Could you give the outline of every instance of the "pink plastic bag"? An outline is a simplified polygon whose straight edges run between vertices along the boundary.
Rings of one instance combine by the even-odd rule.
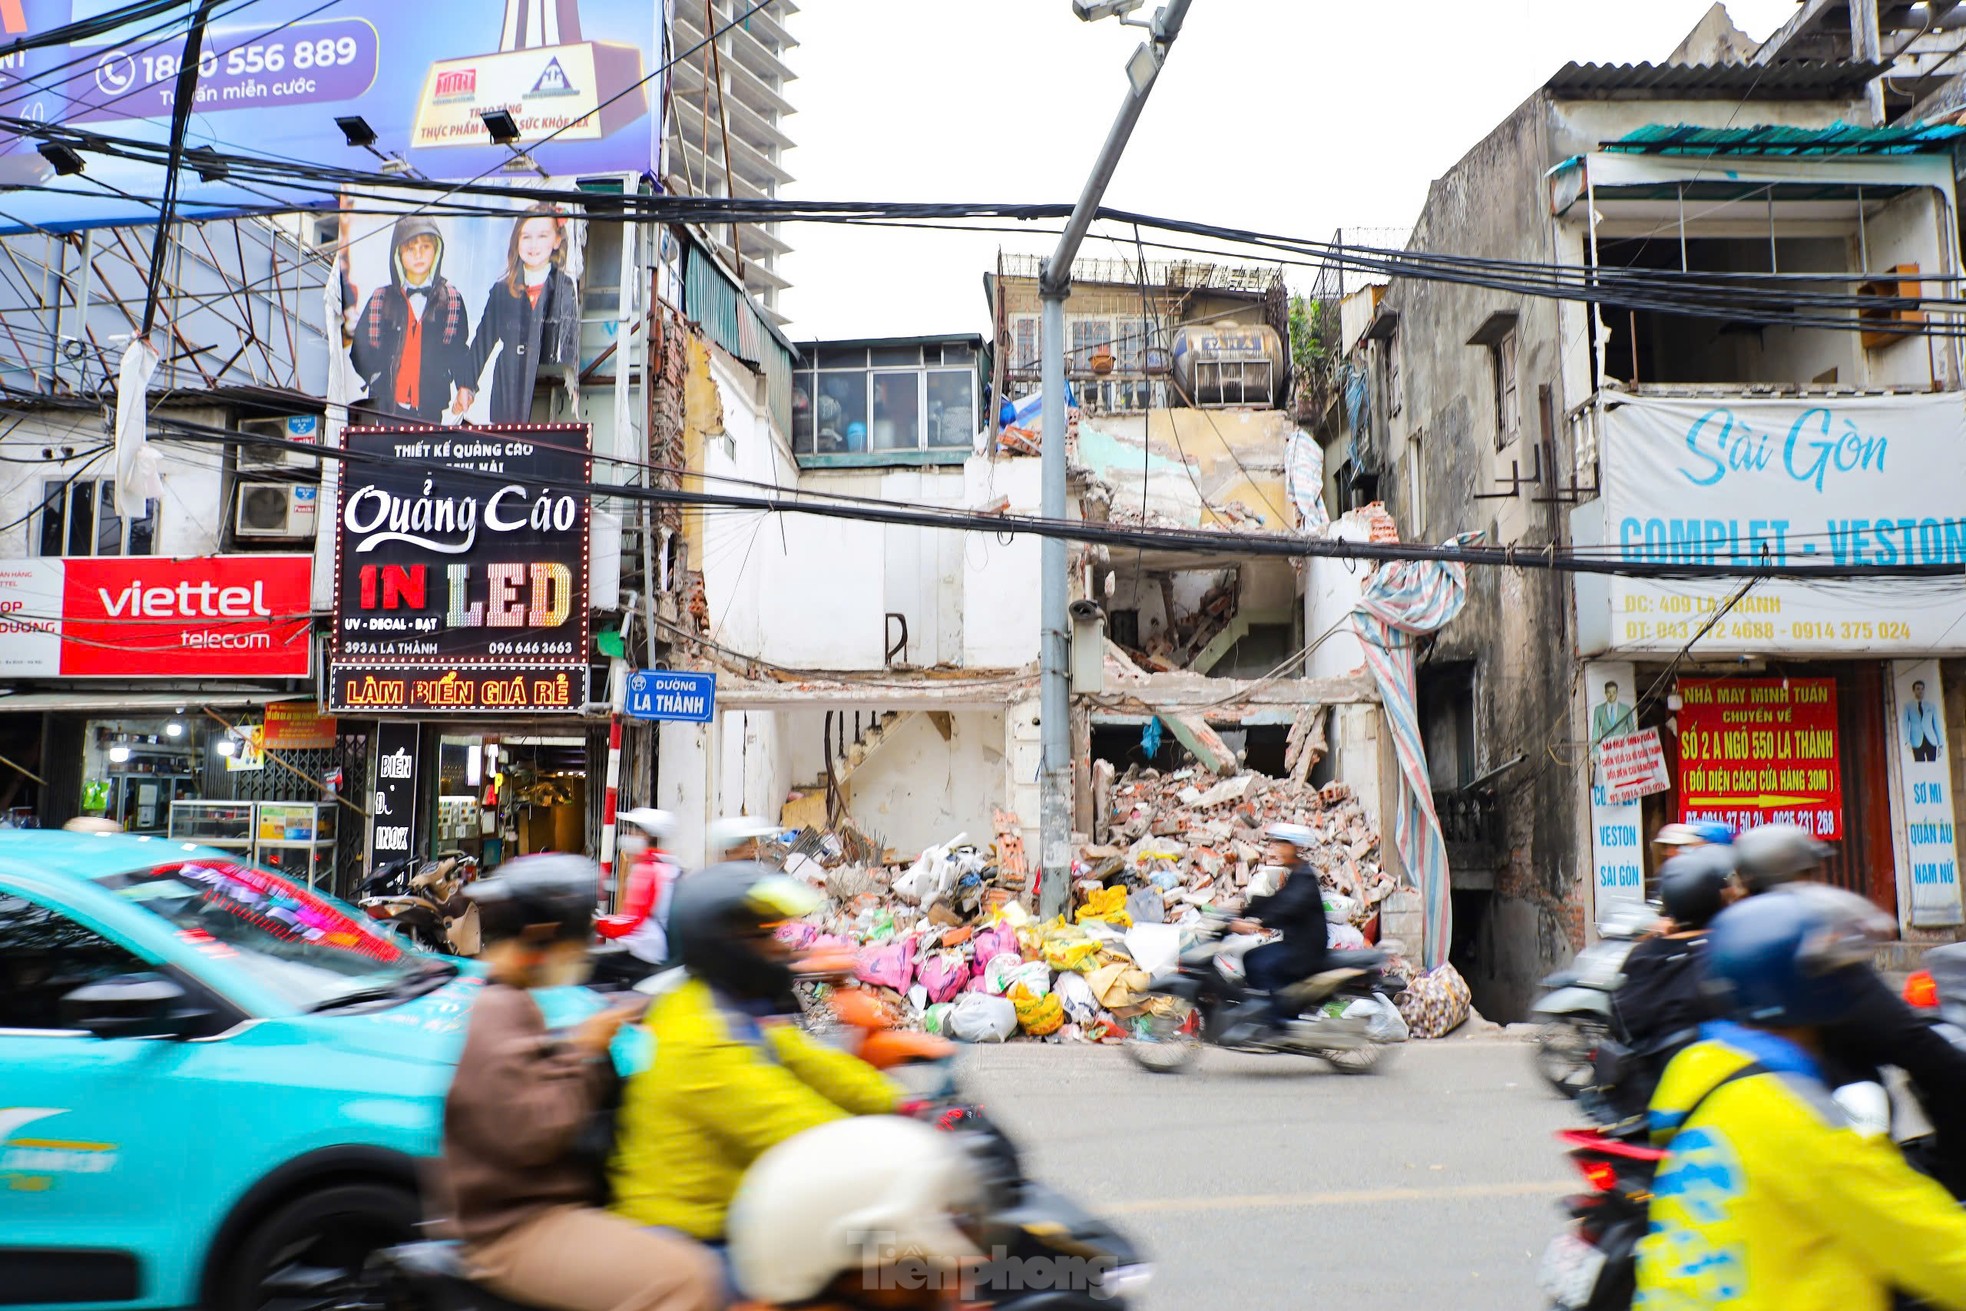
[[[1008,928],[1001,927],[983,930],[972,939],[974,972],[980,976],[987,962],[994,956],[1007,952],[1015,954],[1019,952],[1015,932]]]
[[[914,941],[910,938],[879,946],[872,946],[862,949],[857,958],[856,978],[872,986],[887,987],[899,992],[906,992],[913,980],[914,968]]]
[[[961,952],[954,951],[938,951],[930,955],[919,967],[917,980],[926,990],[930,1003],[949,1002],[960,992],[968,977],[968,963]]]

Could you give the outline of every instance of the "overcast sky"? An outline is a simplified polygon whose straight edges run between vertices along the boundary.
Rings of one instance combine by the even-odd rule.
[[[1709,8],[1710,0],[1196,0],[1105,200],[1112,207],[1321,239],[1338,227],[1411,226],[1430,184],[1564,63],[1661,61]],[[1113,22],[1080,23],[1067,0],[804,0],[789,29],[802,44],[788,56],[793,69],[789,198],[1071,203],[1077,197],[1125,91],[1124,61],[1146,33]],[[779,265],[794,285],[781,302],[795,340],[989,330],[981,279],[999,248],[1047,254],[1054,238],[797,225],[783,233],[798,248]],[[1764,37],[1796,10],[1796,0],[1731,0],[1730,13],[1751,36]],[[1084,255],[1120,254],[1114,243],[1089,239]]]

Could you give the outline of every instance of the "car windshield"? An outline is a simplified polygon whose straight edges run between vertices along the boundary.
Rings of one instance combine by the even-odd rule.
[[[323,1009],[343,998],[413,995],[420,981],[453,971],[437,961],[409,952],[335,903],[279,875],[253,867],[220,861],[189,861],[96,877],[97,884],[171,923],[182,939],[209,956],[225,960],[299,1009]]]

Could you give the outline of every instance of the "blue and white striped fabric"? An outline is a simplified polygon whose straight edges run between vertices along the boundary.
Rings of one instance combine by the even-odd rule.
[[[1382,698],[1401,770],[1394,831],[1396,845],[1410,878],[1421,891],[1424,908],[1423,965],[1429,970],[1448,960],[1452,928],[1449,872],[1445,842],[1434,805],[1417,712],[1413,639],[1442,629],[1463,608],[1466,592],[1466,569],[1459,563],[1425,561],[1382,564],[1367,583],[1350,618]],[[1467,546],[1479,543],[1485,534],[1472,531],[1449,540],[1447,546]]]
[[[1022,428],[1027,431],[1038,431],[1041,427],[1043,398],[1041,390],[1007,402],[1008,413],[1002,416],[1001,426]],[[1068,408],[1075,407],[1079,402],[1068,381],[1066,389],[1066,404]]]

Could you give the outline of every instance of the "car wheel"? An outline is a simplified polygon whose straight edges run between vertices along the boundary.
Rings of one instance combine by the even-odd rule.
[[[378,1182],[332,1185],[287,1202],[254,1228],[232,1254],[220,1280],[217,1311],[311,1311],[324,1306],[362,1305],[368,1300],[357,1295],[369,1255],[379,1249],[416,1240],[421,1216],[417,1197],[406,1189]]]

